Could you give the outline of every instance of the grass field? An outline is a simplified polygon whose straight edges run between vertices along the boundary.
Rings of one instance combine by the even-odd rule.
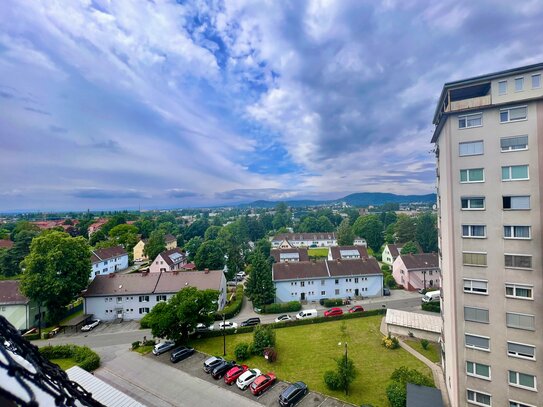
[[[143,355],[150,353],[153,349],[153,346],[151,345],[147,345],[149,346],[141,346],[133,350]]]
[[[55,364],[59,365],[60,368],[65,371],[70,368],[78,364],[76,362],[74,359],[70,358],[65,358],[63,359],[51,359],[50,361]]]
[[[309,248],[308,251],[308,256],[313,257],[327,257],[328,255],[328,248]]]
[[[280,329],[276,330],[276,349],[278,353],[278,359],[274,364],[270,364],[262,357],[253,357],[244,363],[262,370],[275,372],[279,378],[290,382],[301,380],[307,383],[309,388],[359,405],[363,403],[379,406],[388,406],[385,390],[392,372],[401,365],[417,369],[430,377],[431,373],[428,367],[403,349],[387,350],[381,346],[380,320],[381,316],[354,319],[345,321],[347,328],[345,337],[342,334],[340,328],[342,321],[338,321]],[[349,396],[341,392],[332,392],[324,386],[323,377],[325,371],[335,369],[336,365],[335,359],[341,356],[345,349],[337,343],[348,341],[348,356],[353,359],[359,374],[351,386]],[[198,350],[212,355],[223,356],[223,337],[217,337],[195,341],[191,344]],[[227,335],[227,359],[235,359],[233,352],[236,345],[241,342],[252,342],[252,334]]]
[[[412,348],[430,360],[435,363],[440,363],[440,355],[439,344],[433,342],[429,342],[428,350],[423,349],[421,345],[420,340],[416,339],[407,339],[403,341]]]

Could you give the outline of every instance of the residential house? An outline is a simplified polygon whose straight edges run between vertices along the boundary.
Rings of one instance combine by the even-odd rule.
[[[329,248],[328,260],[336,260],[363,259],[368,259],[369,257],[366,247],[353,245],[351,246],[335,246]]]
[[[326,232],[324,233],[285,233],[279,234],[273,237],[271,242],[272,244],[272,248],[281,248],[304,247],[328,247],[337,245],[337,240],[335,232]]]
[[[119,246],[112,247],[94,250],[91,252],[92,272],[91,278],[93,278],[99,275],[103,275],[113,273],[128,268],[128,254],[123,247],[119,245]]]
[[[384,249],[382,253],[382,262],[390,266],[392,266],[397,257],[401,254],[401,251],[405,243],[397,243],[395,244],[386,244]],[[423,252],[422,248],[415,242],[419,253]]]
[[[148,256],[144,255],[144,249],[149,239],[142,239],[134,246],[133,251],[133,257],[135,261],[139,261],[148,260]],[[177,241],[176,237],[170,234],[166,234],[164,237],[166,248],[166,250],[170,250],[177,247]]]
[[[39,309],[37,304],[29,299],[20,292],[20,281],[16,280],[5,280],[0,282],[0,315],[4,316],[18,331],[25,331],[33,327],[38,325],[39,319]],[[42,311],[42,318],[45,319],[45,308]]]
[[[150,266],[150,273],[157,273],[169,271],[178,271],[183,269],[183,267],[187,262],[185,254],[180,248],[175,247],[175,248],[161,252],[155,259]]]
[[[367,247],[367,243],[366,239],[356,236],[353,243],[356,246],[362,246]]]
[[[91,224],[88,228],[88,236],[90,237],[92,234],[101,229],[101,228],[108,220],[104,218],[100,218]]]
[[[286,302],[295,300],[302,301],[318,301],[324,298],[341,298],[362,296],[367,297],[381,296],[383,287],[383,276],[378,263],[373,257],[366,259],[338,260],[287,262],[274,263],[272,267],[272,277],[276,290],[276,302]]]
[[[285,249],[271,249],[271,256],[273,257],[275,262],[298,261],[309,261],[308,250],[305,248],[287,248]]]
[[[0,239],[0,249],[11,249],[13,246],[14,244],[15,243],[10,240],[4,239]]]
[[[439,289],[441,278],[437,253],[431,253],[413,254],[409,254],[399,255],[394,262],[392,268],[392,274],[397,284],[402,286],[407,290],[411,291],[425,289]]]
[[[217,306],[218,310],[222,309],[226,302],[226,279],[221,269],[213,271],[172,272],[154,273],[114,274],[106,276],[97,276],[91,283],[83,295],[84,301],[84,312],[104,321],[110,321],[118,319],[131,320],[138,320],[148,313],[158,303],[169,299],[183,288],[191,286],[201,290],[210,289],[219,291]]]

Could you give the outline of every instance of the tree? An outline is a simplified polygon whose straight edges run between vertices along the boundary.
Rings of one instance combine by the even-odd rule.
[[[140,235],[141,233],[141,238],[145,239],[149,238],[150,235],[155,228],[154,222],[151,220],[147,219],[143,219],[134,223],[134,225],[138,228]]]
[[[385,243],[391,244],[395,243],[395,224],[391,224],[387,226],[385,231],[385,235],[384,240],[385,238]]]
[[[84,237],[71,238],[67,233],[55,231],[45,232],[33,239],[28,256],[23,260],[24,269],[21,280],[21,291],[28,297],[37,302],[40,307],[45,305],[49,312],[51,321],[56,321],[63,316],[65,307],[87,287],[91,271],[90,248]]]
[[[420,215],[417,221],[416,236],[416,240],[420,245],[424,252],[430,253],[431,252],[437,252],[438,246],[438,235],[436,223],[436,217],[430,213],[425,213]]]
[[[233,280],[235,274],[244,269],[244,260],[241,254],[241,248],[236,246],[232,246],[227,253],[228,258],[226,262],[227,272],[226,276],[227,280]]]
[[[133,248],[138,242],[138,229],[135,225],[122,224],[116,226],[110,230],[109,234],[110,238],[118,244],[122,245],[127,252],[131,255]]]
[[[273,302],[275,298],[275,288],[272,280],[271,265],[261,252],[255,252],[252,258],[251,270],[246,283],[246,293],[248,297],[253,303],[254,306],[259,307]]]
[[[122,224],[126,224],[126,218],[124,214],[116,214],[110,218],[101,228],[101,229],[106,236],[108,235],[110,230],[114,228],[116,226]]]
[[[311,216],[306,216],[300,223],[298,226],[298,231],[304,233],[309,233],[318,232],[319,226],[318,220],[315,217]]]
[[[262,355],[265,348],[269,348],[275,346],[276,339],[274,330],[268,325],[256,325],[253,335],[253,339],[252,350],[255,355]]]
[[[152,232],[144,248],[144,254],[152,261],[162,252],[166,250],[166,246],[163,232],[157,230]]]
[[[405,407],[406,403],[407,383],[411,383],[424,386],[434,387],[433,380],[423,374],[415,369],[410,369],[404,366],[395,369],[391,376],[391,381],[386,390],[387,397],[392,407]]]
[[[406,215],[402,214],[398,216],[397,221],[395,225],[395,237],[397,241],[403,243],[415,240],[416,226],[415,219]]]
[[[201,237],[197,236],[192,238],[186,243],[184,247],[187,254],[188,261],[194,261],[194,259],[199,248],[202,244],[203,243],[203,239]]]
[[[273,218],[272,224],[274,229],[277,230],[283,227],[289,226],[290,220],[290,214],[288,211],[288,207],[285,202],[281,202],[276,205],[275,210],[275,214]]]
[[[401,253],[402,255],[407,254],[418,254],[419,252],[419,250],[415,242],[411,241],[410,241],[406,243],[405,243],[401,250]]]
[[[329,218],[323,215],[324,216],[320,216],[317,220],[318,228],[317,232],[333,232],[335,229],[334,225],[330,220]]]
[[[99,230],[95,232],[90,236],[89,241],[90,246],[94,246],[99,242],[107,240],[107,237],[103,230]]]
[[[205,268],[213,270],[221,269],[224,267],[225,261],[223,252],[218,242],[212,240],[208,241],[205,241],[198,249],[194,258],[194,262],[198,270],[204,270]]]
[[[189,240],[193,238],[198,236],[200,237],[204,237],[205,233],[205,232],[209,226],[209,223],[206,217],[202,219],[199,219],[194,222],[189,226],[185,232],[185,239]]]
[[[353,245],[354,241],[354,234],[351,228],[349,218],[344,218],[338,228],[337,233],[337,241],[338,245],[342,246],[349,245]]]
[[[355,234],[365,239],[366,239],[368,246],[375,252],[379,251],[384,241],[383,236],[383,225],[379,220],[377,215],[367,215],[362,217],[359,217],[353,226],[353,230]]]
[[[336,360],[337,366],[336,371],[329,371],[325,372],[324,377],[325,384],[332,390],[344,390],[347,395],[349,386],[353,382],[357,375],[357,371],[352,360],[348,358],[346,354]]]
[[[250,241],[255,242],[260,239],[264,237],[266,233],[266,231],[263,224],[259,219],[253,218],[248,218],[247,220],[248,232],[248,237]]]
[[[195,330],[198,323],[208,326],[214,321],[214,313],[217,309],[218,292],[215,290],[198,290],[197,288],[188,286],[184,288],[167,301],[158,303],[142,320],[142,325],[150,326],[153,336],[178,341],[187,342],[189,333]]]
[[[22,228],[17,232],[13,232],[12,234],[14,238],[14,243],[12,248],[4,251],[3,255],[0,258],[0,275],[8,277],[18,275],[21,271],[21,263],[29,253],[32,240],[39,235],[39,231],[33,228]]]
[[[217,226],[209,226],[206,231],[204,235],[204,239],[207,241],[208,240],[213,240],[217,239],[218,236],[221,229],[221,227]]]
[[[390,225],[395,223],[396,222],[398,217],[396,213],[392,211],[387,211],[389,212],[381,212],[380,217],[381,222],[383,223],[385,228],[386,228]]]

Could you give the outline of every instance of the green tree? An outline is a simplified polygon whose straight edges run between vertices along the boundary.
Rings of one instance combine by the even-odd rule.
[[[368,215],[361,217],[359,217],[353,226],[353,230],[356,235],[366,239],[368,246],[375,252],[379,251],[384,241],[383,236],[383,225],[379,219],[377,215]]]
[[[107,240],[107,237],[103,230],[99,230],[95,232],[90,236],[89,241],[90,246],[96,246],[97,243],[103,241]]]
[[[253,335],[253,341],[252,350],[255,355],[262,355],[265,348],[271,347],[275,347],[276,338],[274,330],[268,325],[256,325]]]
[[[416,231],[416,223],[415,219],[406,215],[402,214],[398,216],[397,221],[395,225],[395,236],[397,241],[403,243],[415,240],[416,236],[415,237]]]
[[[391,376],[391,381],[386,390],[387,397],[392,407],[406,407],[406,401],[407,383],[413,383],[413,384],[431,387],[435,387],[432,379],[431,379],[415,369],[410,369],[404,366],[395,369]]]
[[[348,394],[349,385],[353,382],[357,375],[357,371],[355,367],[354,362],[345,355],[344,355],[336,360],[337,366],[335,371],[329,371],[325,372],[324,377],[325,384],[332,390],[344,390],[346,395]]]
[[[380,219],[386,229],[389,225],[396,223],[397,219],[397,215],[396,213],[392,211],[387,211],[389,212],[381,212],[380,217]]]
[[[333,232],[335,229],[334,225],[329,218],[323,215],[324,216],[320,216],[317,220],[318,228],[317,232]]]
[[[273,302],[275,298],[275,288],[272,280],[271,265],[261,252],[255,252],[252,258],[251,271],[247,279],[245,291],[248,297],[253,303],[254,306],[259,307]]]
[[[311,216],[305,216],[298,226],[298,231],[304,233],[309,233],[318,232],[319,227],[319,223],[317,219],[315,217]]]
[[[338,245],[342,246],[349,245],[353,245],[354,241],[354,234],[350,225],[349,218],[344,218],[338,228],[337,233],[337,241]]]
[[[255,242],[260,239],[264,237],[266,233],[266,231],[263,224],[260,220],[253,217],[254,218],[248,218],[247,221],[248,233],[248,237],[250,241]]]
[[[209,240],[213,240],[217,239],[218,236],[221,229],[221,227],[217,226],[209,226],[206,231],[204,235],[204,239],[207,241]]]
[[[109,237],[124,247],[127,252],[131,254],[134,246],[136,245],[139,240],[138,235],[138,229],[135,225],[122,224],[116,226],[109,231]]]
[[[419,250],[415,242],[411,241],[410,241],[406,243],[405,243],[401,250],[401,253],[402,255],[407,254],[418,254],[419,252]]]
[[[26,296],[35,301],[41,306],[45,305],[49,312],[50,320],[57,321],[63,314],[66,306],[81,293],[83,289],[87,287],[91,271],[90,250],[89,246],[85,239],[81,237],[72,238],[68,234],[56,231],[45,232],[33,239],[28,256],[24,259],[23,264],[25,269],[21,279],[21,290]]]
[[[227,253],[228,258],[226,263],[227,267],[227,274],[226,276],[227,280],[232,280],[236,274],[244,269],[244,261],[243,257],[241,253],[241,248],[236,246],[232,246]]]
[[[194,237],[204,237],[205,233],[205,232],[209,226],[209,223],[206,217],[202,219],[199,219],[192,223],[187,229],[185,233],[185,239],[188,240],[192,239]]]
[[[416,236],[416,240],[420,245],[423,251],[428,253],[433,252],[437,252],[438,246],[438,233],[436,223],[436,217],[430,213],[425,213],[420,215],[417,221]]]
[[[40,231],[33,228],[20,228],[17,233],[15,230],[12,234],[14,238],[14,243],[12,248],[4,251],[3,255],[0,258],[0,275],[8,277],[18,275],[21,271],[21,263],[30,252],[31,243],[34,238],[39,235]]]
[[[272,224],[274,229],[277,230],[283,227],[289,226],[290,222],[290,214],[288,211],[288,207],[285,202],[281,202],[276,205],[275,210],[275,214],[273,218]]]
[[[166,246],[163,232],[157,230],[152,232],[144,248],[144,254],[152,261],[162,252],[166,250]]]
[[[212,240],[210,241],[205,241],[198,249],[196,254],[194,258],[194,262],[198,270],[204,270],[205,268],[213,270],[221,269],[224,267],[225,261],[223,251],[218,242]]]
[[[123,214],[116,214],[110,218],[101,228],[100,231],[101,229],[106,237],[109,233],[109,231],[117,225],[126,224],[126,216]]]
[[[150,327],[153,336],[178,341],[187,342],[189,333],[195,330],[198,323],[202,323],[208,327],[214,320],[214,313],[217,309],[218,292],[215,290],[198,290],[197,288],[188,286],[184,288],[167,301],[158,303],[142,320],[142,325]]]
[[[184,247],[187,254],[188,261],[194,261],[194,259],[199,248],[202,244],[203,243],[203,239],[201,237],[197,236],[192,238],[186,243]]]
[[[385,243],[391,244],[395,243],[395,224],[391,224],[387,226],[385,231],[385,235],[384,240],[385,238]]]
[[[150,237],[150,235],[155,228],[154,222],[152,220],[148,219],[141,219],[134,224],[138,229],[142,239],[146,239]]]

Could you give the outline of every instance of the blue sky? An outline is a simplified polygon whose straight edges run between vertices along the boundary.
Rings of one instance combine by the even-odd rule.
[[[136,1],[128,0],[34,1],[4,0],[0,20],[0,210],[42,210],[120,208],[134,207],[151,208],[225,204],[262,199],[334,198],[353,192],[433,193],[435,166],[431,152],[432,114],[443,82],[543,61],[543,4],[538,1],[507,2],[493,1],[281,1]]]

